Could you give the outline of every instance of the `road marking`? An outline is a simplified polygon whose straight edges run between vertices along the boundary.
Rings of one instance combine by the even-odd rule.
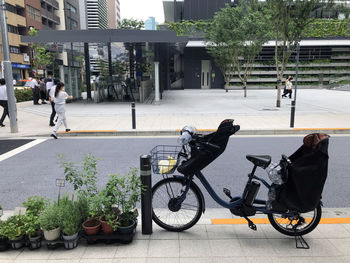
[[[295,128],[292,130],[350,130],[350,128]]]
[[[73,133],[92,133],[90,132],[106,133],[117,132],[117,130],[73,130],[75,131],[63,132],[58,132],[58,134]]]
[[[247,222],[246,220],[241,218],[237,219],[231,219],[233,218],[229,219],[211,219],[212,224],[247,224]],[[321,224],[350,224],[350,218],[321,218],[320,223]],[[269,220],[266,218],[249,218],[256,224],[270,224]]]
[[[5,160],[28,149],[37,145],[47,140],[48,139],[37,139],[33,141],[23,145],[17,148],[5,153],[1,155],[0,156],[0,162]]]

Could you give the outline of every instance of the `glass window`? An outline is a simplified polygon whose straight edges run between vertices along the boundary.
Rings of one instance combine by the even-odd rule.
[[[18,28],[12,25],[8,25],[8,32],[10,33],[19,34]]]
[[[68,3],[67,2],[67,7],[68,11],[69,11],[75,14],[76,12],[77,14],[77,9],[72,5]]]
[[[17,8],[14,6],[7,3],[6,4],[6,10],[13,13],[17,14]]]
[[[77,21],[69,17],[67,18],[68,22],[69,26],[70,26],[69,29],[73,29],[77,27],[78,27],[78,25]]]
[[[19,47],[11,46],[10,47],[10,53],[19,54],[20,54],[20,50]]]
[[[32,19],[40,22],[42,21],[41,19],[41,15],[40,10],[37,9],[31,6],[27,5],[26,4],[26,8],[28,17]]]

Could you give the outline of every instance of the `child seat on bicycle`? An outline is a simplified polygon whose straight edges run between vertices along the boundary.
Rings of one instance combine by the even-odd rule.
[[[228,141],[230,136],[239,131],[240,127],[239,125],[233,125],[233,119],[227,119],[222,121],[217,130],[217,131],[207,135],[195,134],[192,136],[192,140],[188,143],[191,149],[191,157],[187,160],[182,162],[179,166],[177,170],[181,173],[185,175],[191,175],[204,168],[212,162],[225,151]]]

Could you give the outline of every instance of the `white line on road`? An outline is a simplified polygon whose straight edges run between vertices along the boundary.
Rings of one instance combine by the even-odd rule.
[[[15,155],[24,151],[41,143],[47,140],[48,139],[37,139],[35,140],[17,148],[1,155],[0,156],[0,162],[5,160],[9,158],[14,156]]]

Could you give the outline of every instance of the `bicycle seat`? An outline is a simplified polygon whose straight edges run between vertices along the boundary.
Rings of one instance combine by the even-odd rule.
[[[246,155],[247,160],[251,161],[254,165],[261,167],[265,169],[268,167],[271,162],[271,156],[265,155]]]

